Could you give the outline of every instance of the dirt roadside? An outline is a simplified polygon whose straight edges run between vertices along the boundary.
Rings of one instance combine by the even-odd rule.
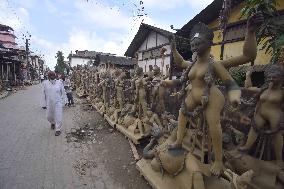
[[[66,140],[71,151],[77,152],[76,159],[73,160],[73,166],[74,170],[84,185],[95,186],[95,188],[104,189],[112,188],[139,189],[149,189],[151,188],[136,168],[134,159],[128,140],[120,133],[112,128],[103,118],[103,117],[89,107],[85,100],[76,98],[76,107],[69,108],[68,112],[73,114],[73,121],[74,125],[71,129],[66,131]]]

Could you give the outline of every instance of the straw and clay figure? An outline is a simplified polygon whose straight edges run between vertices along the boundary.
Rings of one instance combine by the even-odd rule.
[[[282,88],[283,83],[284,79],[284,69],[282,69],[280,65],[273,65],[265,71],[266,79],[269,86],[262,88],[252,87],[251,76],[251,71],[248,71],[246,75],[245,87],[250,90],[258,92],[257,104],[255,110],[247,140],[245,145],[239,148],[239,150],[244,152],[249,151],[255,142],[257,138],[260,134],[264,134],[272,136],[271,138],[272,146],[273,146],[277,163],[280,165],[282,164],[283,137],[281,132],[279,132],[281,129],[280,124],[281,116],[283,116],[283,113],[281,109],[284,99],[284,92]]]
[[[178,122],[177,139],[173,144],[169,145],[169,149],[181,148],[183,138],[186,132],[186,127],[187,121],[197,107],[201,107],[202,111],[205,115],[205,119],[212,142],[213,151],[215,158],[210,170],[215,175],[220,175],[223,169],[222,154],[222,132],[220,122],[220,113],[223,108],[225,100],[224,96],[215,84],[217,78],[221,79],[226,85],[228,99],[233,106],[237,106],[240,102],[241,91],[226,69],[253,61],[256,56],[256,43],[255,32],[262,21],[263,23],[263,16],[260,14],[256,14],[247,20],[247,27],[246,36],[243,48],[243,54],[237,57],[232,58],[215,62],[210,55],[211,46],[213,41],[214,34],[212,30],[202,23],[195,25],[191,32],[191,48],[192,52],[196,53],[196,58],[191,62],[185,61],[182,56],[178,53],[174,39],[171,40],[171,47],[173,54],[174,62],[182,68],[186,69],[187,79],[183,84],[187,86],[190,82],[192,88],[190,91],[184,94],[184,99],[179,113]],[[171,85],[173,81],[169,80],[170,81],[163,81],[163,86]]]

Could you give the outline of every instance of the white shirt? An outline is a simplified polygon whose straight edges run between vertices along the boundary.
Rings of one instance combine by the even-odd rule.
[[[63,99],[65,94],[63,85],[61,81],[56,80],[52,81],[54,82],[48,81],[45,86],[45,90],[46,96],[47,106],[51,106],[58,102],[63,102]]]

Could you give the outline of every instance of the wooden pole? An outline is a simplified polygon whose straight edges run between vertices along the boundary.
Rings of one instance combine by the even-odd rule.
[[[3,77],[4,72],[3,68],[4,70],[3,63],[2,61],[1,63],[1,68],[2,66],[1,73],[1,78],[3,81]]]
[[[6,73],[6,81],[8,81],[9,77],[8,78],[9,71],[9,67],[7,62],[6,64],[6,68],[7,66]]]
[[[14,79],[16,83],[16,63],[14,61]]]

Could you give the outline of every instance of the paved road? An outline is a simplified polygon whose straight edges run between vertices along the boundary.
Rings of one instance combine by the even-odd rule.
[[[40,105],[41,85],[29,86],[27,90],[20,91],[4,99],[0,100],[0,189],[48,189],[97,188],[106,188],[101,186],[107,182],[108,188],[115,188],[111,180],[103,168],[97,171],[97,175],[104,175],[101,181],[98,178],[96,183],[91,179],[82,181],[82,179],[77,175],[73,166],[78,157],[79,152],[72,151],[66,142],[65,133],[66,129],[70,129],[74,123],[74,115],[71,109],[65,109],[64,112],[63,134],[58,137],[54,137],[54,131],[50,130],[50,126],[46,119],[45,110],[41,109]]]

